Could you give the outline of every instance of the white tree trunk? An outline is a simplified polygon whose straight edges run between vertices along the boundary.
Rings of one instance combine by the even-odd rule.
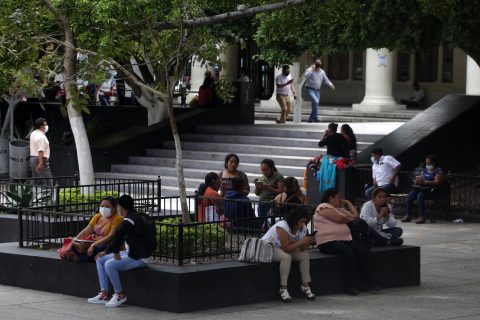
[[[147,91],[142,89],[142,96],[137,99],[141,105],[147,109],[148,113],[148,125],[151,126],[155,124],[159,123],[166,119],[167,111],[167,107],[165,103],[160,99],[158,97]]]
[[[2,127],[0,136],[6,139],[7,131],[10,127],[11,123],[11,114],[14,110],[21,100],[22,99],[17,97],[13,97],[9,96],[7,100],[8,104],[8,108],[3,125]],[[13,139],[13,133],[10,139],[14,140]]]
[[[93,185],[95,182],[93,166],[91,152],[89,143],[83,120],[82,114],[74,109],[70,102],[67,107],[68,116],[74,138],[75,142],[79,172],[80,180],[81,185]]]

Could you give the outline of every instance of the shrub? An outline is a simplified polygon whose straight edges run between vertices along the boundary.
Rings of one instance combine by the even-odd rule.
[[[96,210],[99,204],[100,200],[104,197],[108,196],[112,196],[116,198],[119,196],[119,192],[115,191],[111,191],[95,190],[93,194],[91,193],[81,193],[81,187],[78,188],[65,188],[59,192],[59,202],[58,202],[62,209],[62,211],[69,212],[88,211],[92,211]]]
[[[224,250],[226,238],[226,231],[221,227],[216,224],[191,224],[183,227],[183,237],[184,257],[187,258],[196,256],[221,254]],[[170,218],[162,220],[156,227],[157,229],[158,252],[163,256],[178,257],[179,251],[178,245],[179,243],[179,225],[181,222],[181,218]]]

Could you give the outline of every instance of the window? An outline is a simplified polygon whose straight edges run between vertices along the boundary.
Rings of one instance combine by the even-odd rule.
[[[349,65],[349,55],[348,51],[343,53],[339,53],[333,54],[328,56],[328,65],[327,76],[332,80],[344,80],[348,79]]]
[[[445,48],[443,49],[442,70],[442,81],[445,82],[453,82],[453,70],[454,54],[453,49],[449,48]]]
[[[355,50],[353,53],[353,80],[363,80],[364,78],[364,50]]]
[[[409,81],[410,79],[410,54],[406,53],[398,53],[397,56],[397,81]]]
[[[421,53],[417,51],[415,58],[415,71],[416,81],[423,82],[435,82],[438,78],[438,48],[432,48],[434,49]]]

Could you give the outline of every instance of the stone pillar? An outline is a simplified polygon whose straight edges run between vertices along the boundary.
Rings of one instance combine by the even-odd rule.
[[[397,104],[393,98],[392,94],[393,76],[393,54],[388,49],[383,48],[378,50],[372,49],[367,49],[366,60],[365,89],[365,96],[363,100],[360,104],[353,104],[352,108],[356,111],[367,112],[379,112],[406,109],[406,106]]]
[[[476,62],[469,56],[467,56],[467,61],[466,84],[466,94],[469,95],[480,95],[480,68]]]
[[[278,109],[280,112],[280,108],[276,99],[276,97],[275,90],[276,92],[275,78],[282,73],[282,72],[281,68],[275,68],[274,73],[274,87],[272,97],[268,100],[261,100],[260,102],[260,106],[263,107],[278,107]]]
[[[200,60],[197,56],[193,56],[192,60],[191,73],[191,87],[190,92],[187,96],[187,103],[194,97],[199,94],[198,93],[199,87],[203,84],[205,71],[208,69],[204,68],[206,67],[201,65],[201,61]]]
[[[222,52],[220,56],[220,60],[221,60],[223,64],[223,68],[221,72],[221,76],[225,76],[227,81],[232,82],[238,80],[238,46],[234,44],[222,43]]]

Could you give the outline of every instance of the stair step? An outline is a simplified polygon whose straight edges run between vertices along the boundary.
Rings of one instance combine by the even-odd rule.
[[[386,114],[385,117],[379,117],[365,116],[367,117],[359,116],[354,116],[348,115],[344,116],[332,115],[319,115],[319,120],[323,122],[384,122],[401,121],[405,122],[410,119],[400,119],[393,117],[389,117]],[[279,116],[279,112],[255,112],[255,120],[270,120],[275,121]],[[307,122],[309,119],[309,115],[302,114],[301,118],[302,122]],[[289,115],[287,118],[287,121],[293,121],[293,115]]]

